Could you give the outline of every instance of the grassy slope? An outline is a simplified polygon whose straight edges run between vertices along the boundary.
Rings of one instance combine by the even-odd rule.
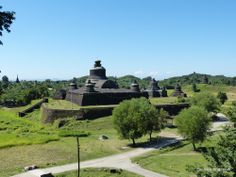
[[[227,101],[232,102],[234,100],[236,100],[236,87],[223,85],[210,85],[202,84],[198,84],[197,87],[198,88],[202,91],[205,91],[210,92],[216,95],[217,95],[218,92],[223,91],[221,92],[226,92],[229,100]],[[190,85],[183,87],[183,91],[187,93],[189,95],[187,96],[191,96],[195,94],[192,91],[192,86]]]
[[[53,132],[49,132],[47,128],[39,124],[26,119],[23,119],[16,116],[14,112],[10,112],[5,110],[0,110],[0,148],[12,146],[16,145],[35,144],[45,143],[53,140],[57,140],[59,139],[58,135]]]
[[[125,171],[120,172],[122,173],[116,173],[114,174],[110,173],[109,169],[95,169],[89,168],[91,169],[85,169],[81,170],[81,174],[80,172],[81,177],[90,177],[94,176],[99,177],[108,177],[112,176],[113,177],[141,177],[141,176]],[[71,171],[73,172],[68,172],[56,175],[54,176],[59,177],[77,177],[77,171]]]

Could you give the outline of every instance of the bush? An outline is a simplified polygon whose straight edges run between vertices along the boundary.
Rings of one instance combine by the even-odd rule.
[[[192,97],[191,102],[192,105],[200,107],[208,111],[209,112],[214,112],[218,111],[220,107],[220,103],[216,97],[212,94],[207,92],[204,92],[196,94]]]
[[[223,104],[228,100],[227,94],[223,92],[219,92],[217,95],[217,97],[220,101],[222,105]]]

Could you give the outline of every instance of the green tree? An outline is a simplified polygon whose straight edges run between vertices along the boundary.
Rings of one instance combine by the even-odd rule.
[[[10,32],[10,26],[15,18],[15,16],[14,18],[15,12],[3,11],[0,11],[0,31],[0,36],[2,36],[4,29],[8,32]],[[0,41],[0,45],[2,45],[3,44],[1,40]],[[3,8],[0,5],[0,10]]]
[[[205,92],[201,92],[203,93],[198,93],[193,96],[191,100],[191,104],[195,106],[197,106],[205,109],[209,112],[214,112],[218,111],[220,107],[220,103],[216,97],[211,93]]]
[[[156,116],[157,112],[156,109],[152,106],[146,98],[140,98],[138,99],[134,99],[123,101],[119,106],[114,109],[113,114],[113,120],[115,128],[118,132],[122,138],[129,139],[133,140],[133,145],[135,145],[135,139],[142,137],[144,134],[149,133],[151,137],[152,132],[156,129],[159,129],[160,125],[157,120],[159,118]],[[157,124],[155,128],[153,124]]]
[[[207,131],[210,127],[210,122],[211,120],[208,116],[208,114],[206,110],[202,108],[194,106],[192,107],[184,110],[180,112],[180,114],[176,116],[175,122],[177,126],[178,130],[182,136],[186,138],[192,143],[194,151],[196,148],[195,144],[198,142],[203,142],[205,139],[207,135]]]
[[[199,92],[201,90],[198,89],[196,84],[194,82],[192,85],[192,91],[195,92]]]
[[[203,177],[201,176],[208,177],[236,177],[236,130],[234,129],[226,129],[225,134],[220,136],[220,138],[216,146],[212,148],[207,148],[207,150],[204,154],[205,159],[207,160],[209,165],[207,169],[202,166],[198,164],[193,166],[189,166],[187,167],[188,171],[193,172],[199,177]]]
[[[158,111],[156,109],[153,105],[149,104],[146,104],[146,109],[145,107],[143,111],[146,112],[145,115],[145,124],[144,131],[149,134],[150,142],[152,139],[152,134],[154,131],[158,132],[163,128],[165,127],[167,116],[168,118],[168,113],[162,109]]]
[[[236,128],[236,105],[235,104],[231,104],[233,105],[229,107],[224,107],[222,108],[222,112],[229,118],[232,123],[233,121],[234,128]]]
[[[218,92],[217,97],[219,99],[222,105],[223,104],[228,100],[227,94],[224,92]]]
[[[7,76],[5,74],[2,78],[2,87],[5,89],[8,87],[10,82]]]

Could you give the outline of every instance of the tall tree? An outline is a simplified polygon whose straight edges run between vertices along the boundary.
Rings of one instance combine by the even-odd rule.
[[[161,120],[156,110],[149,102],[146,98],[138,98],[140,99],[135,99],[123,101],[119,106],[114,109],[113,114],[113,119],[115,127],[118,132],[122,138],[129,139],[133,140],[133,145],[135,145],[135,139],[142,137],[143,135],[148,133],[151,137],[152,132],[161,128],[162,123],[160,122]]]
[[[10,27],[12,23],[15,18],[15,12],[6,11],[0,11],[0,31],[0,36],[2,36],[4,30],[7,30],[5,31],[10,32]],[[0,45],[2,45],[3,44],[1,40],[0,41]],[[3,8],[0,5],[0,10]]]
[[[2,77],[2,87],[5,89],[8,87],[10,82],[9,81],[8,77],[5,75]]]
[[[193,145],[193,149],[196,150],[196,145],[194,145],[198,142],[203,142],[205,139],[207,135],[207,131],[209,130],[210,124],[211,119],[208,116],[208,114],[206,110],[202,108],[194,106],[192,107],[184,110],[180,112],[180,114],[176,117],[175,122],[179,131],[181,135],[188,139],[192,144]]]
[[[147,108],[146,106],[146,114],[145,123],[144,121],[145,128],[144,128],[147,134],[148,132],[150,140],[151,141],[152,139],[152,134],[154,131],[159,132],[162,128],[166,127],[165,126],[168,115],[168,113],[162,109],[158,111],[156,109],[153,105],[149,104]]]

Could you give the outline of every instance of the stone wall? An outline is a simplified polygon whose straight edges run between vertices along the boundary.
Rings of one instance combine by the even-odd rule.
[[[168,104],[154,105],[157,109],[162,109],[166,111],[167,111],[170,116],[174,116],[176,115],[182,110],[190,107],[190,104],[186,103],[180,103],[176,104]]]
[[[34,109],[39,109],[43,103],[48,102],[48,98],[44,98],[44,99],[40,101],[28,108],[20,112],[18,112],[18,116],[20,117],[24,117],[27,113],[30,113],[34,111]]]
[[[56,109],[52,109],[48,108],[44,103],[41,107],[41,118],[43,123],[52,123],[56,120],[61,118],[74,117],[77,119],[95,119],[101,117],[112,115],[112,111],[114,108],[114,106],[105,107],[87,108],[82,108],[78,110],[70,110]]]
[[[52,123],[56,120],[58,119],[70,117],[74,117],[77,119],[93,119],[105,116],[109,116],[112,115],[112,110],[113,110],[115,106],[98,107],[86,108],[82,108],[78,110],[71,110],[55,109],[51,109],[47,107],[43,104],[41,108],[41,112],[42,120],[43,123]],[[185,103],[183,104],[170,104],[156,105],[154,106],[158,109],[163,109],[169,113],[169,115],[173,116],[176,115],[182,110],[189,107],[190,105]]]
[[[118,104],[123,101],[126,100],[134,98],[138,98],[143,97],[148,98],[148,93],[136,92],[113,92],[103,93],[99,92],[85,93],[74,93],[70,91],[68,91],[66,96],[66,100],[69,101],[73,101],[71,102],[81,105],[79,106],[96,105],[105,105]]]

